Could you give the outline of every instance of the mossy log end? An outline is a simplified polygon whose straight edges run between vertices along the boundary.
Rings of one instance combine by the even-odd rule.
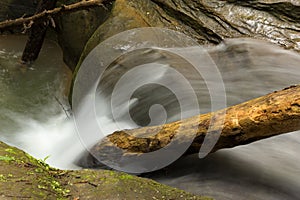
[[[191,141],[193,141],[188,149],[185,153],[187,154],[198,153],[204,140],[205,136],[213,136],[209,138],[214,140],[214,133],[220,131],[220,136],[216,144],[210,152],[211,153],[223,148],[230,148],[235,146],[247,144],[255,141],[284,133],[295,131],[300,129],[300,85],[295,86],[291,86],[280,91],[276,91],[267,95],[230,107],[223,110],[196,116],[190,118],[175,122],[158,126],[138,128],[139,129],[117,131],[97,143],[90,151],[93,156],[89,155],[89,159],[96,159],[92,156],[103,159],[108,155],[108,159],[112,159],[112,152],[120,154],[118,157],[132,156],[150,152],[163,148],[171,142],[176,142],[176,144],[182,144]],[[86,165],[100,165],[99,161],[94,160]]]

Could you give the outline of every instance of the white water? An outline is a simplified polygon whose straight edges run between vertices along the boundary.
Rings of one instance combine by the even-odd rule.
[[[79,168],[72,163],[78,155],[83,149],[77,136],[72,120],[68,119],[60,104],[67,101],[62,95],[64,88],[63,86],[66,78],[67,72],[66,66],[62,63],[62,54],[59,48],[54,42],[48,41],[45,44],[38,60],[28,69],[20,67],[18,63],[26,41],[26,37],[16,36],[0,36],[0,91],[1,95],[0,102],[0,140],[18,147],[24,150],[35,157],[43,159],[49,156],[47,162],[51,165],[60,168]]]
[[[48,59],[45,54],[61,58],[61,54],[57,54],[57,48],[52,43],[48,44],[38,62],[30,70],[20,71],[15,64],[20,55],[25,40],[13,37],[0,38],[0,78],[1,92],[0,102],[1,118],[0,140],[4,141],[21,148],[36,157],[41,159],[50,156],[46,161],[53,166],[61,168],[78,168],[74,162],[85,149],[81,143],[71,118],[69,120],[54,96],[59,96],[62,87],[60,83],[62,62],[57,59]],[[207,195],[223,200],[228,199],[298,199],[300,188],[300,157],[298,153],[300,146],[300,139],[299,132],[296,132],[264,140],[248,145],[220,151],[201,160],[196,156],[191,156],[182,159],[167,168],[166,174],[160,172],[149,175],[150,177],[167,184],[195,193]],[[253,41],[236,40],[231,42],[226,46],[218,47],[220,54],[213,57],[221,72],[226,88],[228,105],[232,105],[285,87],[290,85],[299,83],[300,72],[299,67],[300,59],[299,55],[276,48],[267,44]],[[146,98],[142,105],[132,102],[132,115],[138,115],[134,120],[140,124],[150,123],[147,115],[149,104],[158,103],[165,106],[172,105],[165,111],[172,116],[176,116],[176,102],[170,101],[171,94],[163,89],[151,94],[151,98]],[[115,127],[109,114],[105,114],[99,117],[106,122],[105,132],[109,133],[114,131]],[[97,113],[109,113],[103,111],[106,109],[110,110],[109,103],[104,101],[102,107],[98,107]],[[231,49],[235,45],[244,46],[237,53],[226,53],[226,49]],[[153,91],[149,86],[135,93],[137,97],[145,95],[148,90]],[[165,71],[153,77],[154,82],[164,77]],[[202,102],[203,112],[210,110],[208,102]],[[123,125],[129,127],[136,126],[122,119]],[[204,94],[208,94],[200,85],[198,89]],[[158,112],[152,112],[150,119],[154,119]],[[105,99],[110,95],[102,93],[101,100]],[[149,74],[140,73],[141,79],[146,75],[149,79]],[[124,88],[124,94],[120,92],[119,97],[127,94]],[[46,74],[40,78],[36,78],[41,74]],[[85,122],[89,127],[89,118]],[[96,141],[100,138],[90,138]],[[155,123],[161,123],[163,119]],[[46,79],[49,75],[51,80]],[[51,47],[56,49],[51,51]]]

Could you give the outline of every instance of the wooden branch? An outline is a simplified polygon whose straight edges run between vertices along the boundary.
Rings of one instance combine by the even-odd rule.
[[[93,156],[101,159],[114,160],[114,154],[117,154],[118,160],[127,156],[138,156],[144,153],[155,151],[164,147],[172,141],[178,144],[182,144],[189,141],[193,141],[186,154],[198,153],[201,146],[206,135],[212,136],[217,131],[222,131],[218,141],[211,152],[224,148],[230,148],[239,145],[243,145],[265,138],[293,131],[300,130],[300,85],[296,86],[291,86],[280,91],[276,91],[270,94],[215,112],[192,117],[184,120],[158,126],[138,128],[138,129],[118,131],[115,132],[96,144],[91,150],[91,154],[81,160],[81,164],[87,167],[93,167],[100,164]],[[211,132],[207,132],[212,121],[213,121]],[[226,113],[225,118],[222,118],[224,113]],[[141,138],[144,134],[149,135]]]
[[[29,35],[21,58],[21,62],[24,64],[29,64],[37,59],[41,49],[49,24],[50,19],[47,19],[43,21],[37,21],[33,23],[29,30]],[[37,7],[36,14],[40,13],[46,10],[49,10],[54,9],[57,2],[57,0],[50,0],[52,1],[46,0],[40,0],[40,1]]]
[[[76,3],[68,5],[63,5],[60,7],[56,8],[52,10],[46,10],[30,17],[23,18],[23,17],[16,19],[12,20],[8,20],[1,22],[0,23],[0,31],[2,31],[7,28],[14,26],[18,26],[22,25],[26,27],[27,26],[31,24],[36,20],[40,20],[46,17],[52,17],[59,14],[69,12],[73,12],[81,10],[90,8],[96,6],[103,6],[103,3],[107,1],[108,0],[90,0],[86,1],[83,1]]]

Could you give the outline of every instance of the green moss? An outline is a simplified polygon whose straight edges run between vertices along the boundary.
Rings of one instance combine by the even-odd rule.
[[[1,174],[0,175],[0,181],[5,182],[7,180],[5,175]]]
[[[16,160],[15,159],[15,158],[7,155],[3,156],[0,156],[0,161],[6,161],[7,162]]]
[[[8,152],[12,154],[16,154],[17,153],[13,150],[15,149],[9,148],[5,149],[5,152]]]
[[[131,175],[127,174],[123,174],[118,177],[122,180],[131,180],[135,178]]]
[[[163,185],[151,180],[120,172],[104,170],[87,170],[71,171],[59,170],[51,167],[44,161],[48,158],[38,160],[27,154],[13,147],[10,147],[5,144],[0,142],[0,155],[3,161],[0,161],[0,182],[1,194],[4,198],[16,195],[15,200],[20,196],[33,199],[105,199],[162,199],[192,199],[205,200],[210,198],[199,197],[171,187]]]
[[[13,147],[10,147],[0,142],[0,185],[2,193],[6,194],[6,193],[10,194],[11,191],[21,196],[29,196],[35,199],[47,199],[49,195],[51,196],[55,196],[55,198],[64,198],[68,197],[69,190],[63,187],[57,178],[58,175],[61,171],[50,167],[49,165],[45,163],[46,158],[42,160],[38,160],[34,158],[28,154]],[[1,184],[1,182],[6,182],[5,184]]]

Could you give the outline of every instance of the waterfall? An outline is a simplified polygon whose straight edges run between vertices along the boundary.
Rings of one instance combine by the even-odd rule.
[[[172,78],[177,74],[171,69],[176,69],[188,79],[191,86],[196,92],[199,103],[199,112],[204,113],[213,110],[210,101],[209,89],[203,75],[196,74],[185,60],[159,48],[154,50],[148,49],[138,50],[120,57],[107,68],[101,81],[95,87],[97,127],[91,123],[89,106],[81,102],[77,112],[81,118],[81,127],[85,134],[79,134],[73,118],[66,114],[67,104],[61,95],[63,88],[62,56],[55,43],[47,42],[42,51],[40,58],[31,68],[24,70],[20,69],[16,64],[20,56],[25,39],[18,36],[0,36],[0,42],[0,126],[0,139],[5,142],[18,147],[40,159],[47,158],[46,162],[52,166],[64,169],[80,169],[77,162],[79,157],[86,153],[88,148],[106,135],[119,129],[160,124],[196,114],[189,106],[192,101],[184,105],[185,111],[183,115],[177,107],[184,97],[180,97],[169,88],[158,85],[162,82],[168,85],[173,81],[181,84],[175,85],[180,94],[190,95],[186,88],[179,85],[185,83],[178,78]],[[263,140],[247,145],[219,151],[200,160],[196,154],[180,159],[163,171],[148,174],[147,176],[166,184],[181,188],[194,193],[211,196],[220,199],[297,199],[299,195],[300,181],[300,158],[297,151],[300,146],[300,140],[299,131]],[[231,39],[216,47],[205,48],[205,55],[209,55],[213,62],[218,68],[221,75],[226,93],[226,106],[233,105],[283,88],[290,85],[299,83],[300,72],[299,67],[300,57],[297,53],[284,50],[268,43],[249,39]],[[118,94],[113,94],[113,88],[123,76]],[[191,56],[195,56],[193,47],[185,47],[184,51]],[[84,91],[84,98],[90,98],[90,91]],[[97,133],[99,124],[103,125],[101,133]],[[146,83],[133,90],[137,83]],[[221,101],[215,108],[220,109],[223,105]],[[124,77],[128,72],[134,72],[132,76]],[[132,71],[135,66],[140,66],[140,70]],[[179,64],[183,64],[187,67],[180,69]],[[113,97],[118,100],[111,103]],[[129,90],[133,93],[128,97]],[[201,70],[210,70],[209,67]],[[112,106],[116,109],[113,113]]]

